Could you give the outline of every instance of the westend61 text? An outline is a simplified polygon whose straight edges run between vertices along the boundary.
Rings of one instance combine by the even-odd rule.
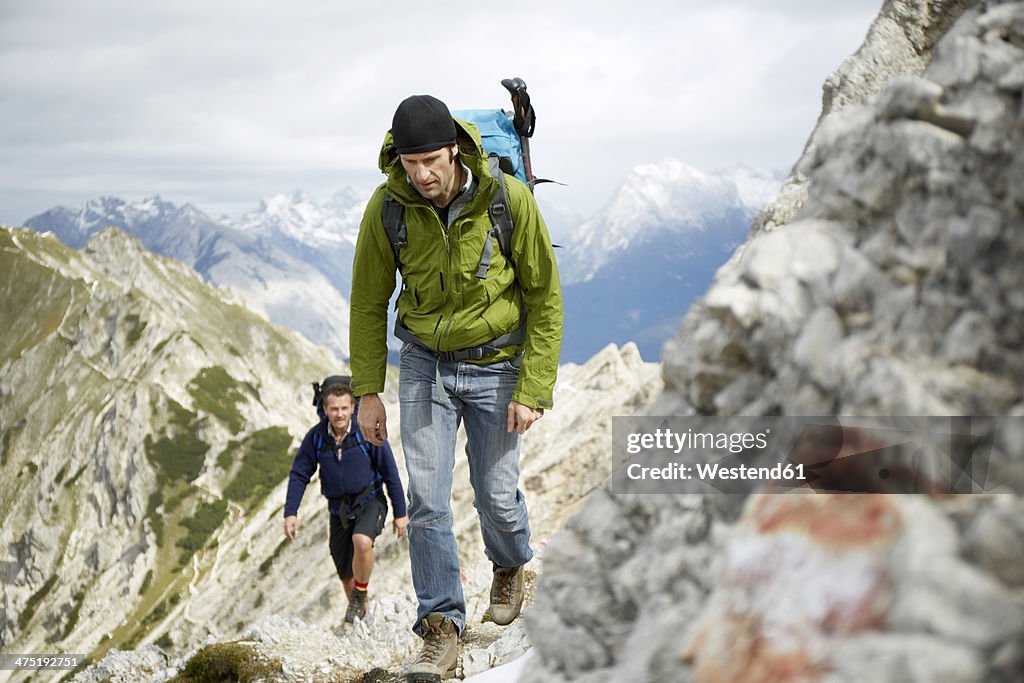
[[[718,464],[698,463],[694,465],[685,465],[681,463],[672,463],[659,467],[649,467],[634,463],[627,466],[626,473],[628,478],[634,480],[652,479],[659,480],[687,480],[695,478],[702,481],[747,480],[806,480],[803,464],[780,464],[770,467],[752,467],[745,465],[725,467]]]

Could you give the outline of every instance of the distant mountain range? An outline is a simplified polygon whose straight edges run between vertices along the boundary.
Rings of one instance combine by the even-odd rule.
[[[566,333],[562,359],[581,363],[610,342],[635,341],[645,360],[659,360],[662,343],[674,335],[675,327],[694,299],[706,290],[716,270],[746,238],[751,221],[759,208],[776,194],[783,177],[742,167],[710,175],[672,158],[659,163],[635,168],[602,210],[578,226],[559,260],[564,290]]]
[[[270,320],[296,330],[311,340],[329,348],[342,359],[348,356],[348,298],[323,271],[304,257],[300,242],[287,236],[279,219],[285,212],[276,210],[277,198],[268,200],[247,216],[248,223],[236,225],[223,219],[216,221],[189,204],[180,207],[155,196],[133,203],[111,197],[100,197],[73,208],[57,207],[27,220],[24,224],[41,232],[48,231],[69,246],[79,248],[105,227],[113,226],[137,237],[146,248],[189,265],[210,283],[231,288],[241,302]],[[338,261],[351,262],[350,252]],[[257,227],[257,216],[266,218]]]
[[[360,221],[368,198],[346,188],[332,196],[325,204],[319,204],[300,191],[295,191],[290,194],[279,194],[261,201],[260,206],[228,224],[245,234],[256,237],[263,242],[311,265],[324,275],[347,301],[350,292],[352,259]]]
[[[634,168],[605,207],[570,231],[565,225],[574,215],[544,198],[553,231],[566,236],[557,252],[565,296],[566,326],[562,360],[582,362],[608,343],[636,340],[644,359],[657,360],[662,345],[695,296],[704,290],[718,267],[745,237],[754,212],[778,190],[782,176],[743,168],[708,174],[671,158],[658,163]],[[189,204],[179,207],[154,196],[135,203],[105,196],[72,208],[58,207],[28,219],[24,224],[39,231],[50,231],[68,246],[79,247],[104,227],[115,226],[139,238],[147,248],[190,265],[210,283],[230,287],[242,302],[272,321],[292,328],[346,359],[348,354],[348,301],[354,245],[367,198],[347,188],[320,204],[299,191],[272,196],[239,218],[213,219]]]

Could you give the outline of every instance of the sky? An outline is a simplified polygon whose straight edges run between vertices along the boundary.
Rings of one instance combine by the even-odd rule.
[[[381,179],[376,156],[397,104],[409,94],[434,94],[454,109],[510,106],[500,79],[516,75],[526,82],[538,115],[532,146],[535,173],[568,185],[544,188],[559,204],[584,216],[599,210],[633,167],[675,157],[708,173],[736,165],[787,171],[795,162],[820,112],[822,83],[861,43],[882,0],[710,0],[562,1],[385,3],[345,0],[170,0],[160,3],[119,0],[0,0],[0,223],[15,224],[56,205],[74,205],[104,194],[132,201],[156,194],[175,203],[190,203],[213,216],[242,214],[267,196],[299,189],[320,202],[346,186],[368,193]]]

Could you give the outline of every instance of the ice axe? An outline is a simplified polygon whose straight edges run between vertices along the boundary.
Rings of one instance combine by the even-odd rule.
[[[528,185],[531,191],[537,184],[544,183],[564,184],[553,180],[537,178],[533,172],[530,151],[529,139],[534,133],[536,118],[535,110],[532,106],[525,82],[518,78],[503,79],[501,83],[510,93],[513,106],[513,126],[518,134],[523,155],[524,169]]]
[[[526,84],[520,77],[502,79],[501,84],[510,92],[513,108],[513,125],[519,135],[524,161],[526,178],[532,189],[535,179],[532,169],[532,164],[529,147],[529,138],[533,135],[536,119],[535,111],[531,104]]]

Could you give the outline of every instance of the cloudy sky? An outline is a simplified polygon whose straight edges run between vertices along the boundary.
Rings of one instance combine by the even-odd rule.
[[[431,93],[455,108],[508,106],[500,78],[517,75],[526,81],[539,115],[532,149],[537,174],[566,181],[567,188],[544,189],[584,215],[599,209],[632,166],[674,156],[707,172],[741,163],[756,168],[789,170],[819,114],[822,82],[861,42],[882,0],[711,0],[563,1],[380,3],[349,0],[170,0],[160,3],[119,0],[0,0],[0,222],[16,224],[56,204],[74,204],[105,194],[133,201],[154,194],[179,203],[190,202],[212,215],[239,214],[267,196],[300,188],[321,201],[346,185],[366,192],[378,182],[377,151],[397,103],[410,94]]]

